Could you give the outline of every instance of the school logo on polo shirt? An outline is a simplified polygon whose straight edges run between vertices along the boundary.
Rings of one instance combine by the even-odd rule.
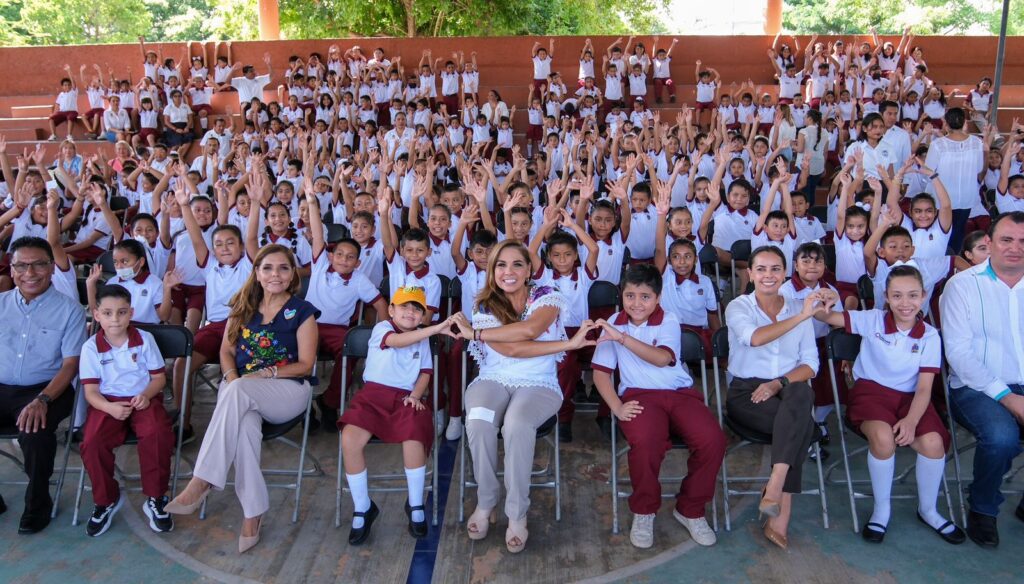
[[[418,359],[420,355],[419,351],[415,351],[412,357],[412,359]]]
[[[697,295],[703,295],[704,293],[704,292],[703,288],[699,288],[697,291]]]
[[[918,353],[920,349],[919,345],[916,343],[914,344],[913,344],[911,348],[911,352],[912,354],[916,354]]]

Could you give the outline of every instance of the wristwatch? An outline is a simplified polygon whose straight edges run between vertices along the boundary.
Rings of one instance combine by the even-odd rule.
[[[48,405],[51,403],[52,399],[50,396],[44,393],[39,393],[35,399],[43,403],[43,404]]]
[[[786,376],[781,376],[775,379],[780,383],[781,387],[782,388],[783,388],[787,387],[790,382]]]

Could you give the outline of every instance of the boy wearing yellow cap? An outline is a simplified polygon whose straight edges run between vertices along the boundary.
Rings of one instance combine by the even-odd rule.
[[[423,287],[399,287],[393,294],[388,309],[389,319],[376,324],[372,331],[363,375],[364,385],[351,400],[338,422],[340,428],[345,470],[355,510],[348,542],[352,545],[359,545],[366,541],[380,509],[369,499],[364,449],[372,435],[387,443],[402,443],[404,464],[408,485],[408,500],[404,506],[409,519],[409,533],[419,539],[427,534],[424,506],[425,462],[435,434],[432,412],[423,402],[433,369],[429,341],[430,336],[440,333],[450,334],[451,319],[419,329],[427,309],[426,295]]]

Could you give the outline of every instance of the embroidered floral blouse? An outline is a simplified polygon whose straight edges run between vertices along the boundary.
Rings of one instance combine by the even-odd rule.
[[[298,361],[298,347],[297,332],[299,328],[307,319],[319,317],[320,312],[313,305],[294,295],[285,304],[269,324],[262,324],[262,316],[258,311],[248,323],[242,326],[236,345],[235,358],[236,366],[240,376],[273,366],[279,367]],[[304,378],[292,378],[298,381],[308,381],[314,385],[315,379],[312,375]]]

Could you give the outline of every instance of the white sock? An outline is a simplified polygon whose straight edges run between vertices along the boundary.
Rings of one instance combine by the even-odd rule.
[[[371,502],[368,492],[368,473],[365,468],[362,472],[355,474],[350,474],[346,473],[346,477],[349,487],[355,512],[365,512],[370,508]],[[362,528],[364,520],[362,517],[353,516],[352,523],[352,528]]]
[[[834,405],[830,404],[828,405],[820,406],[816,406],[814,412],[814,418],[816,423],[824,423],[828,416],[834,409]]]
[[[426,466],[412,469],[406,468],[405,472],[407,479],[409,506],[414,507],[423,505]],[[422,522],[425,518],[425,512],[422,510],[414,510],[412,513],[412,520],[416,522]]]
[[[201,128],[205,130],[208,129],[208,118],[200,118],[200,122]]]
[[[528,142],[527,145],[527,157],[531,159],[532,155],[533,147],[532,142]]]
[[[895,456],[882,460],[878,459],[869,451],[867,455],[868,467],[873,490],[874,508],[869,522],[887,526],[891,514],[890,499],[895,466]]]
[[[919,504],[918,510],[922,518],[936,530],[948,521],[937,512],[936,503],[944,472],[945,462],[944,458],[933,459],[918,453],[916,464],[916,476]],[[950,524],[942,533],[950,533],[954,528]]]

